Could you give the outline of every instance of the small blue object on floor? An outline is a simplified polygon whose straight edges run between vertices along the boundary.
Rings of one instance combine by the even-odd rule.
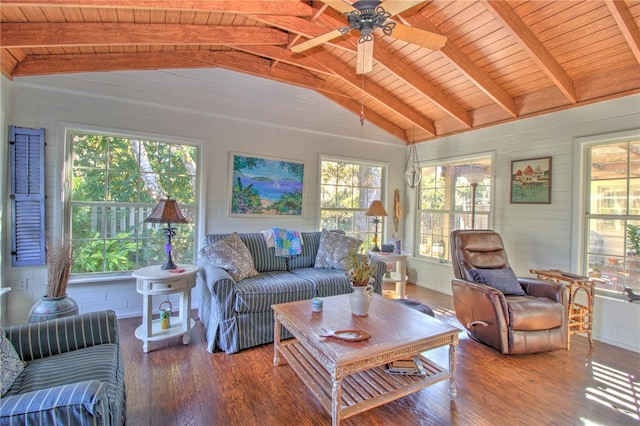
[[[421,303],[417,301],[408,299],[393,299],[400,303],[404,304],[404,305],[421,312],[430,316],[434,317],[434,313],[432,309],[428,306]]]

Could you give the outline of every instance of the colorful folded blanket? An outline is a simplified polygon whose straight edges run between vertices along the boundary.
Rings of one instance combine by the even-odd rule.
[[[279,228],[272,228],[275,250],[275,256],[292,256],[301,254],[302,250],[302,243],[301,232],[294,230]]]

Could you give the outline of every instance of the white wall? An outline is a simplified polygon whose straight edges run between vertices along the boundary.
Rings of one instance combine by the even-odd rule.
[[[202,207],[202,223],[198,224],[198,234],[236,231],[251,232],[278,226],[294,227],[303,230],[318,229],[318,159],[321,154],[383,162],[389,165],[389,190],[386,198],[389,211],[393,201],[393,189],[400,186],[405,159],[405,145],[368,122],[361,126],[359,118],[314,92],[224,70],[175,70],[146,72],[100,73],[18,78],[14,79],[10,107],[13,116],[11,125],[46,128],[47,232],[57,232],[61,225],[61,207],[60,200],[63,128],[68,123],[166,136],[202,142],[204,178],[201,187],[206,201]],[[229,161],[231,151],[305,161],[304,218],[273,218],[228,218]],[[142,297],[136,293],[133,279],[125,278],[98,283],[71,282],[67,293],[76,300],[83,312],[111,308],[121,317],[142,315]],[[12,268],[5,258],[2,269],[8,285],[15,288],[8,296],[7,322],[12,324],[26,321],[31,305],[45,293],[46,268]],[[27,279],[27,291],[15,291],[19,279]],[[193,293],[193,307],[199,306],[200,292],[197,288]],[[2,248],[7,253],[9,241],[5,241]]]
[[[640,95],[623,98],[545,115],[449,137],[418,145],[420,162],[485,152],[495,152],[494,175],[494,210],[492,226],[503,237],[511,266],[519,276],[532,276],[528,270],[554,268],[573,271],[578,254],[572,229],[573,222],[581,212],[573,210],[573,172],[575,149],[574,138],[640,128]],[[640,305],[597,296],[595,304],[594,338],[640,352]],[[552,155],[552,204],[510,204],[509,186],[511,161]],[[409,281],[451,295],[452,269],[450,265],[414,258],[409,261]],[[413,224],[415,220],[415,191],[408,193],[407,199],[409,216],[406,221]],[[416,252],[414,235],[405,235],[408,244]]]

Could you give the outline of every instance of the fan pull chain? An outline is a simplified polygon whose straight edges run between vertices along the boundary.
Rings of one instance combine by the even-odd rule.
[[[364,114],[364,74],[362,74],[362,82],[361,101],[361,110],[359,120],[360,118],[361,126],[365,125],[364,124],[365,119]]]

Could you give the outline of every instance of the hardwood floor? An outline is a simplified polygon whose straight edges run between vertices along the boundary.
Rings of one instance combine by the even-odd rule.
[[[462,331],[458,348],[457,397],[451,402],[448,392],[448,381],[441,382],[421,391],[342,421],[343,425],[636,425],[640,422],[640,354],[598,342],[590,349],[586,337],[572,336],[571,351],[562,350],[544,354],[505,356],[469,338]],[[331,419],[288,365],[272,366],[273,348],[271,344],[228,355],[222,352],[207,353],[201,322],[191,331],[191,343],[185,347],[179,338],[154,343],[154,350],[146,355],[142,350],[142,342],[134,337],[134,329],[142,322],[140,318],[120,319],[121,341],[125,362],[127,402],[127,425],[331,425]],[[408,284],[408,297],[430,305],[439,319],[456,324],[450,296]],[[447,366],[447,347],[429,352],[430,359]]]

